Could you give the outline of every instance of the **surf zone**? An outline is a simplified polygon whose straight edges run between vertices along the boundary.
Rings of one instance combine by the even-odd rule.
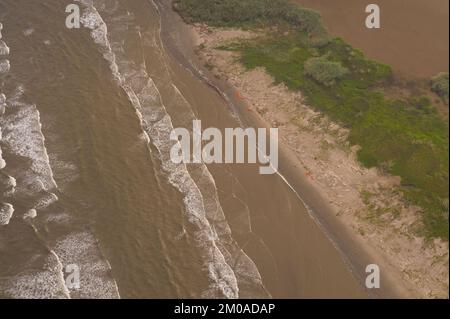
[[[192,129],[191,131],[185,128],[177,128],[172,131],[170,136],[170,140],[175,142],[171,149],[170,157],[173,163],[178,164],[247,164],[260,164],[259,171],[261,175],[268,175],[275,174],[278,170],[279,158],[278,141],[278,128],[272,128],[268,129],[264,128],[226,128],[223,135],[221,130],[217,128],[208,128],[202,131],[202,125],[200,120],[194,120]]]

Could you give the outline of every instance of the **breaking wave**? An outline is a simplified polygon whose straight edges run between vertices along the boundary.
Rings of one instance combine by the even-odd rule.
[[[35,105],[24,102],[25,87],[19,84],[15,91],[7,96],[0,92],[0,199],[6,199],[8,203],[0,203],[0,235],[10,227],[17,227],[9,224],[14,214],[21,217],[33,228],[37,239],[45,248],[46,253],[30,253],[29,260],[30,265],[18,273],[0,277],[0,291],[11,298],[118,298],[119,294],[117,286],[110,274],[111,267],[101,254],[98,244],[90,231],[70,229],[69,233],[51,242],[41,241],[39,234],[43,229],[45,233],[52,233],[48,221],[63,223],[72,215],[66,211],[56,195],[59,191],[54,177],[45,143],[39,111]],[[64,265],[76,264],[83,269],[80,289],[72,290],[68,289],[64,279]],[[10,72],[9,61],[4,59],[0,63],[0,73]],[[0,55],[10,54],[9,49],[4,41],[0,39]],[[13,159],[10,166],[3,158],[3,153],[8,154],[7,159]],[[25,240],[20,233],[15,234],[18,240]],[[15,210],[13,205],[21,208]],[[3,27],[0,22],[0,32]],[[21,205],[14,205],[17,201]],[[42,214],[42,218],[37,217]]]
[[[126,93],[140,120],[145,139],[151,142],[158,152],[158,156],[169,181],[182,195],[187,219],[195,229],[194,237],[198,247],[202,251],[204,267],[210,279],[210,287],[204,292],[203,297],[216,297],[239,298],[239,291],[238,272],[253,280],[254,284],[262,286],[262,281],[254,263],[244,254],[231,237],[231,231],[227,223],[218,199],[217,190],[212,176],[205,165],[198,165],[195,176],[185,164],[174,164],[170,158],[170,150],[175,142],[170,140],[170,135],[174,127],[172,118],[167,111],[159,91],[154,81],[149,75],[144,61],[137,62],[130,59],[126,54],[123,48],[123,43],[119,40],[115,41],[110,39],[120,36],[120,31],[127,28],[122,23],[116,27],[114,24],[110,25],[110,34],[108,34],[108,27],[96,7],[101,8],[108,14],[112,13],[104,1],[76,0],[85,6],[82,21],[83,26],[91,30],[91,36],[95,43],[99,45],[104,58],[109,62],[109,66],[114,77],[119,85]],[[182,107],[188,107],[179,90],[173,85],[173,94],[179,98]],[[114,20],[122,22],[134,19],[130,13],[119,16],[114,16]],[[107,3],[117,8],[117,1]],[[155,36],[152,43],[157,43]],[[137,34],[141,36],[137,26]]]

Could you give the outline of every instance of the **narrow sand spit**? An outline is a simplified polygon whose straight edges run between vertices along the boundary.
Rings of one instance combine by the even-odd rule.
[[[219,79],[224,80],[236,90],[236,99],[244,101],[247,106],[246,112],[262,125],[269,127],[278,127],[280,131],[280,143],[287,151],[290,164],[329,202],[335,213],[334,217],[338,223],[342,223],[351,238],[361,244],[379,265],[381,269],[389,273],[390,279],[399,291],[400,295],[407,297],[432,298],[448,298],[449,276],[448,270],[449,250],[448,243],[439,240],[429,243],[415,233],[420,222],[419,208],[408,205],[396,189],[400,182],[399,178],[385,175],[375,169],[365,169],[356,159],[357,147],[351,147],[347,142],[348,131],[331,121],[327,117],[304,104],[301,93],[288,90],[284,85],[276,85],[271,77],[262,69],[247,71],[238,61],[239,55],[234,52],[219,50],[219,46],[240,40],[257,37],[259,34],[237,30],[214,29],[201,25],[195,25],[192,29],[196,41],[198,58],[207,66],[204,71]]]

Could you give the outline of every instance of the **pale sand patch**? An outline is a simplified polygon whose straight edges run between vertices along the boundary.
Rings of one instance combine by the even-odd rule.
[[[197,25],[193,28],[199,48],[197,52],[199,56],[218,78],[223,79],[239,91],[239,98],[245,100],[250,107],[248,111],[252,112],[264,122],[266,126],[278,127],[280,131],[280,142],[291,151],[291,160],[304,170],[305,177],[314,185],[333,207],[338,217],[356,240],[361,242],[368,251],[384,262],[384,268],[392,270],[394,281],[407,287],[405,295],[424,298],[448,298],[449,276],[448,270],[449,250],[448,243],[438,240],[428,243],[414,231],[419,223],[419,208],[407,204],[397,190],[400,178],[388,176],[375,169],[365,169],[356,159],[357,147],[350,147],[347,141],[348,131],[331,121],[327,117],[304,104],[301,93],[288,90],[284,85],[275,85],[273,79],[261,68],[248,71],[237,61],[238,53],[220,50],[215,48],[238,40],[254,38],[262,34],[238,30],[214,29]]]

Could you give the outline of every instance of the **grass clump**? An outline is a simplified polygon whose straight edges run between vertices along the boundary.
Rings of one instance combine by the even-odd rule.
[[[328,87],[334,86],[335,82],[345,76],[349,71],[344,67],[339,62],[329,61],[326,56],[323,57],[314,57],[309,59],[305,62],[304,69],[305,74],[311,77],[320,83]]]
[[[432,86],[432,90],[447,102],[448,102],[449,98],[449,74],[447,73],[439,73],[437,76],[433,77],[431,82]]]

